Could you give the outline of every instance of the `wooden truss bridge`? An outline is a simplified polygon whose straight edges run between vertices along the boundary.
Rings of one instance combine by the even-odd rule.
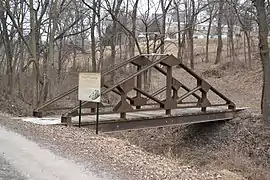
[[[106,131],[116,131],[154,127],[159,127],[173,125],[198,123],[233,119],[232,118],[238,110],[233,102],[208,83],[201,77],[179,61],[174,55],[160,55],[146,54],[136,56],[126,61],[105,70],[101,72],[102,78],[102,88],[101,97],[109,96],[109,94],[119,100],[114,103],[100,103],[99,124],[99,130]],[[79,106],[69,107],[71,106],[59,107],[56,103],[70,95],[78,92],[78,85],[52,99],[42,105],[34,110],[33,115],[37,117],[43,117],[46,112],[59,110],[63,112],[61,116],[61,122],[64,124],[69,124],[78,125],[78,114]],[[82,102],[82,125],[86,125],[91,127],[95,127],[96,108],[97,104],[90,102]],[[151,69],[154,74],[163,78],[160,83],[162,85],[155,89],[145,88],[145,76]],[[190,87],[190,84],[184,84],[181,79],[176,79],[172,72],[177,68],[182,70],[194,79],[194,87]],[[106,82],[106,78],[111,75],[114,77],[119,76],[118,70],[130,68],[132,65],[136,71],[124,76],[117,81],[113,82]],[[221,100],[221,102],[211,102],[208,96],[210,92]]]

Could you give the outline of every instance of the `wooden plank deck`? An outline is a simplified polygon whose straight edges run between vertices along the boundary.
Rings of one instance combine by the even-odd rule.
[[[202,109],[200,108],[189,108],[187,109],[174,109],[171,111],[171,115],[165,115],[165,110],[143,111],[133,112],[127,113],[126,118],[128,120],[148,119],[158,118],[165,117],[185,116],[188,115],[195,115],[206,114],[200,110]],[[99,121],[101,122],[112,121],[116,121],[121,119],[119,113],[114,113],[112,114],[103,114],[99,115]],[[229,108],[224,107],[208,107],[206,113],[223,112],[230,111],[232,111],[227,109]],[[81,121],[82,124],[92,123],[96,121],[96,115],[89,115],[87,116],[82,116]],[[74,117],[72,117],[72,123],[74,124],[78,124],[79,120],[78,116]]]
[[[247,108],[239,108],[235,110],[232,110],[225,107],[209,107],[206,112],[202,112],[200,108],[178,109],[172,110],[172,115],[165,115],[165,110],[147,111],[134,112],[132,113],[127,113],[127,119],[120,119],[120,115],[115,113],[113,114],[100,115],[99,118],[100,119],[98,129],[100,131],[106,132],[119,131],[124,131],[134,129],[144,129],[149,128],[171,126],[178,125],[191,124],[211,122],[220,121],[231,120],[235,116],[236,112],[246,109]],[[89,126],[91,128],[96,128],[96,116],[93,115],[89,116],[82,116],[81,125],[85,126]],[[78,125],[78,117],[73,117],[72,122],[75,126]]]
[[[122,131],[134,129],[143,129],[148,128],[170,126],[177,125],[190,124],[210,122],[219,121],[229,120],[233,118],[236,112],[243,110],[248,108],[238,108],[235,110],[231,110],[225,107],[208,107],[206,112],[202,112],[200,108],[173,109],[171,112],[171,115],[165,115],[165,110],[159,110],[143,111],[131,112],[126,115],[127,119],[121,119],[119,113],[105,114],[101,114],[99,117],[99,131],[107,132],[118,131]],[[18,117],[13,119],[21,119],[21,120],[37,124],[46,125],[58,125],[63,124],[60,117],[56,115],[57,116],[46,117],[42,118],[28,117]],[[91,128],[95,128],[96,122],[96,115],[89,115],[87,116],[82,116],[81,121],[81,126],[88,126]],[[72,124],[76,126],[79,124],[79,117],[72,117]]]

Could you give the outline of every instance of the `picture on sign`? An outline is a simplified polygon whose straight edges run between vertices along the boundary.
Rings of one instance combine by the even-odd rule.
[[[101,94],[101,77],[100,73],[80,73],[79,76],[79,82],[78,95],[78,99],[82,101],[96,102],[100,102]]]

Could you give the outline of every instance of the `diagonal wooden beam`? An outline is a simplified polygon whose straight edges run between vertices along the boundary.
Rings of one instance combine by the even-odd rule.
[[[192,90],[186,86],[182,84],[182,88],[189,92],[190,91]],[[193,96],[199,100],[200,99],[202,98],[194,92],[195,93],[192,93]]]
[[[194,93],[202,88],[203,87],[199,86],[195,88],[183,95],[177,99],[177,103],[179,103],[186,98]]]
[[[127,77],[111,87],[104,91],[104,95],[105,94],[108,92],[109,92],[114,89],[118,86],[131,79],[141,74],[151,68],[158,64],[169,57],[170,56],[166,56],[158,60],[155,60],[157,61],[151,63],[150,65],[146,66],[139,71],[138,71],[135,73]]]
[[[166,86],[163,87],[152,94],[150,95],[154,97],[163,92],[166,90]],[[151,99],[149,98],[146,100],[148,101]]]
[[[120,96],[121,96],[121,93],[116,89],[114,89],[111,91]],[[131,101],[132,101],[132,98],[128,96],[127,95],[127,99]],[[106,88],[109,88],[109,86],[105,84],[102,85]]]
[[[78,86],[75,87],[67,91],[66,92],[61,94],[50,100],[44,104],[34,110],[34,113],[36,110],[36,112],[41,110],[55,102],[68,95],[78,90]]]
[[[155,97],[140,89],[135,87],[134,90],[138,91],[139,92],[150,99],[160,104],[160,105],[164,105],[164,103]]]
[[[161,58],[160,59],[155,61],[156,62],[153,62],[149,65],[143,68],[139,71],[127,77],[111,87],[101,92],[101,95],[103,95],[111,91],[120,85],[141,74],[147,70],[153,67],[161,62],[167,58],[171,56],[166,56]],[[64,116],[68,116],[74,112],[79,109],[79,106],[77,106],[75,107],[69,111],[67,111],[67,112],[62,115]],[[86,104],[88,102],[83,102],[82,105]]]
[[[234,103],[228,98],[223,94],[216,89],[212,86],[210,84],[210,89],[217,95],[224,100],[234,108],[236,107]],[[184,70],[190,74],[198,80],[199,78],[199,80],[203,80],[203,78],[201,77],[192,70],[190,69],[185,65],[181,63],[180,62],[179,66],[184,69]]]
[[[34,110],[34,112],[37,112],[41,110],[55,102],[72,93],[77,91],[78,89],[78,85],[73,88],[63,93],[48,101],[44,104]],[[111,68],[109,68],[105,70],[101,73],[102,76],[106,75],[124,66],[139,58],[141,58],[141,56],[137,56],[139,55],[135,56],[129,59],[129,60],[114,66]]]
[[[167,76],[167,72],[158,66],[155,66],[155,70],[156,69],[164,75]],[[181,83],[181,87],[187,91],[191,91],[192,90],[180,82]],[[200,96],[195,93],[192,94],[195,98],[200,99]],[[174,77],[173,80],[176,80]]]

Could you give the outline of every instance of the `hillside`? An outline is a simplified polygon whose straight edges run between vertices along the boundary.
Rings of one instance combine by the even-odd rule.
[[[261,117],[258,113],[260,109],[261,85],[261,77],[260,64],[258,61],[254,66],[254,70],[248,71],[241,62],[235,63],[226,62],[219,65],[213,65],[209,63],[197,63],[195,71],[202,76],[212,85],[236,103],[237,107],[249,107],[249,109],[237,115],[233,120],[226,122],[210,123],[185,126],[180,126],[148,129],[105,134],[96,137],[93,132],[86,129],[80,130],[75,128],[53,127],[48,127],[40,126],[18,121],[12,121],[1,118],[0,123],[6,127],[22,134],[46,146],[48,146],[62,155],[74,158],[81,162],[85,162],[85,158],[90,154],[91,161],[95,160],[102,164],[106,163],[106,168],[111,169],[111,167],[118,171],[124,171],[125,176],[132,180],[133,176],[142,179],[176,179],[185,177],[189,179],[257,179],[262,180],[270,178],[270,168],[269,164],[270,156],[270,143],[269,145],[270,132],[269,128],[264,127]],[[1,101],[1,106],[4,111],[15,114],[23,114],[29,111],[29,106],[24,106],[22,101],[18,101],[18,99],[2,96],[7,99]],[[174,76],[186,84],[192,85],[194,82],[192,78],[180,69],[174,69]],[[153,74],[154,79],[153,85],[162,83],[162,78]],[[210,94],[209,99],[215,100],[215,97]]]

